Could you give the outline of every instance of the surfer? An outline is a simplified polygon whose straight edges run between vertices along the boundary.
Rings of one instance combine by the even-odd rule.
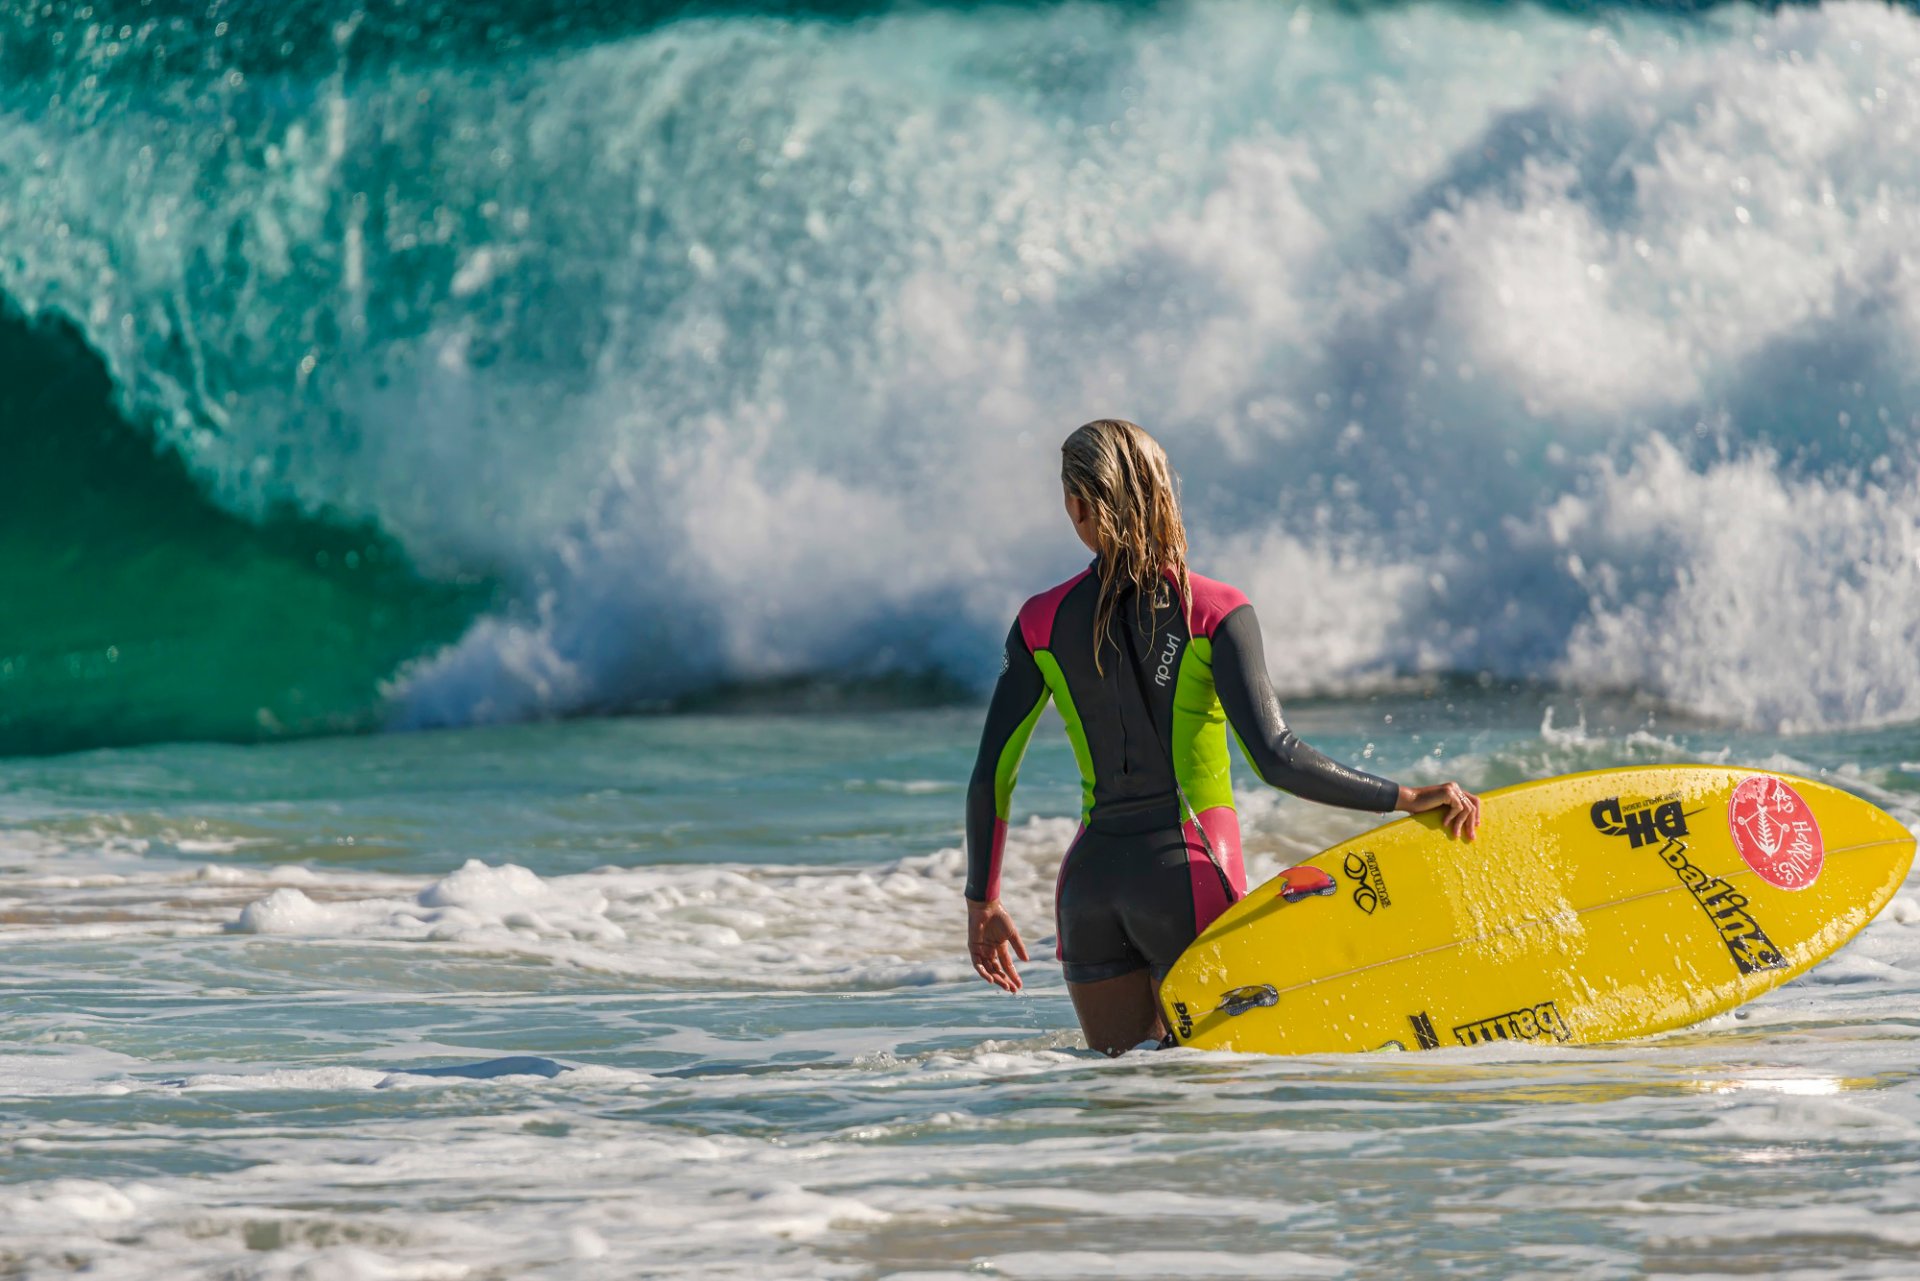
[[[1454,781],[1415,789],[1337,763],[1303,742],[1288,728],[1268,677],[1258,620],[1242,592],[1189,571],[1175,477],[1161,446],[1140,427],[1122,420],[1095,420],[1074,431],[1062,445],[1065,512],[1095,559],[1088,569],[1025,603],[1007,637],[1002,671],[990,704],[966,805],[968,945],[979,976],[1012,993],[1023,986],[1014,962],[1030,956],[999,896],[1007,817],[1017,769],[1038,717],[1050,697],[1057,703],[1083,777],[1082,827],[1064,857],[1056,887],[1057,956],[1088,1045],[1111,1055],[1164,1035],[1156,995],[1159,981],[1197,934],[1247,890],[1226,754],[1229,727],[1261,780],[1308,800],[1373,812],[1444,810],[1443,825],[1452,836],[1472,840],[1479,823],[1479,799]]]

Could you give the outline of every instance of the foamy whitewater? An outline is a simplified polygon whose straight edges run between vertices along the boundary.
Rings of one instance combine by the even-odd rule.
[[[1083,1049],[1051,953],[1050,893],[1078,788],[1064,737],[1050,715],[1028,760],[1011,835],[1006,899],[1035,951],[1026,995],[1006,998],[973,977],[963,950],[957,811],[978,713],[959,711],[862,716],[674,717],[242,747],[159,747],[0,763],[0,1273],[28,1276],[318,1278],[1562,1276],[1723,1275],[1909,1277],[1920,1240],[1920,895],[1911,885],[1857,941],[1803,980],[1697,1029],[1619,1047],[1465,1049],[1286,1060],[1174,1050],[1108,1061]],[[1920,756],[1907,729],[1784,742],[1687,727],[1600,728],[1618,709],[1444,691],[1303,708],[1295,720],[1315,742],[1416,781],[1456,774],[1481,787],[1616,762],[1736,760],[1823,775],[1916,821]],[[1253,876],[1261,879],[1368,822],[1262,792],[1242,776]]]

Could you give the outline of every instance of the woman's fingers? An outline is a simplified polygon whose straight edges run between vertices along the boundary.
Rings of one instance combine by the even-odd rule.
[[[1011,919],[999,905],[974,903],[969,909],[968,944],[970,959],[977,974],[985,980],[1011,993],[1017,993],[1024,985],[1012,961],[1016,953],[1021,960],[1029,960],[1025,945]]]
[[[1022,981],[1013,966],[1007,943],[988,944],[981,950],[974,952],[971,958],[976,973],[985,980],[1009,992],[1018,992],[1023,985]]]
[[[1442,827],[1453,838],[1471,841],[1477,834],[1481,815],[1479,798],[1456,782],[1449,782],[1426,790],[1430,801],[1420,808],[1439,808],[1443,810]]]
[[[1013,963],[1013,947],[1008,942],[1002,941],[998,947],[998,956],[999,966],[1006,979],[1006,989],[1010,992],[1018,992],[1022,985],[1022,981]],[[1024,960],[1024,950],[1020,953]]]
[[[1448,827],[1455,837],[1471,841],[1476,836],[1480,820],[1479,798],[1456,783],[1449,783],[1448,788],[1448,798],[1450,807]]]

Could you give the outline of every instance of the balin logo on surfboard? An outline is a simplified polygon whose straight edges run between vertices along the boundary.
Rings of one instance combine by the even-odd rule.
[[[1496,1040],[1543,1040],[1568,1041],[1571,1035],[1552,1000],[1532,1006],[1454,1027],[1453,1034],[1460,1044],[1469,1046]]]
[[[1690,813],[1682,810],[1680,801],[1663,797],[1631,802],[1631,811],[1616,796],[1593,804],[1590,814],[1594,827],[1605,835],[1628,836],[1633,848],[1660,841],[1659,854],[1698,903],[1743,975],[1785,966],[1785,958],[1747,908],[1750,901],[1721,878],[1708,874],[1690,860],[1686,841]]]
[[[1739,971],[1744,974],[1785,967],[1786,959],[1748,910],[1749,900],[1720,877],[1710,875],[1690,861],[1686,844],[1673,839],[1659,853],[1709,918]]]
[[[1823,868],[1824,842],[1811,808],[1792,787],[1777,777],[1757,775],[1743,779],[1735,788],[1728,804],[1728,822],[1735,848],[1747,865],[1770,885],[1795,892],[1813,885]]]

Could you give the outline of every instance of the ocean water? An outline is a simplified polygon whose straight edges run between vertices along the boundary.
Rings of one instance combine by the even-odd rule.
[[[1491,786],[1614,763],[1719,760],[1808,773],[1920,818],[1920,15],[1882,4],[1082,3],[323,1],[0,3],[0,1275],[345,1279],[563,1277],[1912,1276],[1920,1239],[1920,897],[1911,888],[1833,961],[1733,1016],[1637,1045],[1267,1060],[1179,1051],[1107,1061],[1081,1049],[1056,968],[1036,959],[1018,999],[977,982],[962,952],[960,805],[983,693],[1019,600],[1080,567],[1054,488],[1059,438],[1089,416],[1122,413],[1154,429],[1182,472],[1196,568],[1244,586],[1264,616],[1274,677],[1309,740],[1403,778]],[[1058,730],[1044,728],[1016,800],[1007,897],[1040,956],[1077,792]],[[1241,780],[1251,870],[1258,878],[1352,834],[1363,820],[1260,793]]]
[[[1055,965],[1036,958],[1025,995],[1008,998],[973,977],[964,953],[957,815],[978,713],[968,709],[860,714],[683,716],[242,746],[149,746],[0,764],[0,1274],[39,1277],[453,1278],[570,1277],[1910,1276],[1920,1226],[1920,897],[1909,889],[1839,957],[1734,1015],[1639,1044],[1277,1059],[1177,1050],[1108,1060],[1083,1049]],[[1295,719],[1314,741],[1416,780],[1456,773],[1481,786],[1615,762],[1729,758],[1825,775],[1915,821],[1920,777],[1912,731],[1859,732],[1792,742],[1648,722],[1645,710],[1446,689],[1304,705]],[[1030,756],[1011,833],[1006,899],[1039,957],[1051,953],[1050,892],[1078,789],[1063,733],[1045,724]],[[1371,821],[1252,790],[1242,778],[1253,875],[1265,876]]]

